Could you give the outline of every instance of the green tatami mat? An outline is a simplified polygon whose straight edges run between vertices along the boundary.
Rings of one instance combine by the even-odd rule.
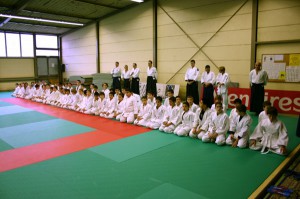
[[[7,102],[0,101],[0,107],[8,106],[12,106],[14,105]]]
[[[14,170],[4,173],[0,173],[0,199],[42,199],[46,198],[51,199],[73,199],[80,198],[79,192],[71,187],[66,187],[64,183],[61,180],[61,179],[51,173],[45,171],[41,169],[39,169],[37,165],[34,165],[29,167],[25,167],[21,170]]]
[[[199,195],[189,191],[177,186],[167,183],[165,183],[140,196],[141,197],[137,197],[137,199],[145,199],[164,198],[164,199],[171,198],[177,198],[182,199],[180,198],[197,199],[208,199],[205,197],[203,197]]]
[[[245,149],[234,149],[230,147],[219,147],[211,143],[206,143],[188,138],[183,138],[184,140],[153,151],[125,162],[123,164],[123,168],[130,168],[129,172],[134,172],[138,173],[142,172],[150,178],[163,183],[171,183],[186,190],[207,198],[216,199],[222,199],[227,198],[234,199],[247,198],[271,173],[285,158],[274,154],[262,155],[258,152]],[[164,195],[164,190],[159,189],[161,193],[155,192],[156,195]],[[181,197],[173,197],[176,198],[183,198]]]
[[[10,114],[19,113],[33,111],[30,109],[15,105],[12,106],[4,106],[0,107],[0,116],[2,115],[6,115]]]
[[[6,115],[0,115],[0,128],[18,125],[23,124],[49,120],[55,119],[55,117],[51,116],[41,113],[33,111],[28,112],[18,113]]]
[[[39,122],[30,123],[19,125],[4,128],[0,128],[0,138],[7,143],[16,148],[29,145],[47,141],[56,139],[69,136],[92,131],[95,129],[64,120],[58,119],[53,119]]]
[[[158,149],[172,143],[182,140],[178,136],[162,133],[157,130],[146,133],[142,134],[123,139],[110,143],[94,147],[89,149],[90,150],[96,153],[104,156],[118,162],[126,161],[127,160],[146,153],[153,150]]]
[[[8,144],[1,139],[0,140],[0,152],[3,151],[13,149],[13,147]]]
[[[9,92],[0,92],[0,98],[11,98],[12,96],[10,95],[14,92],[11,91]]]

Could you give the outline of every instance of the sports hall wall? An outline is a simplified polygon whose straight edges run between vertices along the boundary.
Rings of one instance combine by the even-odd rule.
[[[185,94],[184,74],[189,66],[189,59],[196,59],[196,66],[203,72],[206,64],[211,65],[212,70],[217,74],[217,66],[225,66],[227,71],[230,75],[232,82],[238,82],[241,88],[249,88],[248,76],[251,66],[251,42],[252,20],[252,0],[203,0],[199,1],[189,0],[159,0],[158,4],[157,27],[158,35],[157,50],[157,65],[159,76],[158,83],[173,83],[181,85],[180,96]],[[100,73],[108,73],[114,66],[114,62],[119,61],[122,67],[127,63],[131,69],[133,61],[141,68],[141,80],[145,82],[147,61],[153,58],[153,17],[152,0],[101,21],[99,26],[100,40],[99,54],[100,58]],[[258,13],[257,46],[257,60],[261,59],[261,54],[276,53],[300,53],[300,13],[299,11],[300,1],[296,0],[259,0]],[[95,73],[97,69],[96,25],[92,24],[80,30],[62,37],[63,61],[68,67],[64,77]],[[276,83],[270,82],[265,88],[270,89],[300,91],[299,84],[291,83]]]
[[[96,28],[95,23],[84,28],[70,34],[62,38],[62,56],[63,54],[62,60],[66,65],[66,71],[63,76],[66,78],[73,75],[89,75],[97,72],[96,55]]]
[[[11,90],[15,88],[15,84],[18,82],[25,81],[23,80],[33,81],[35,76],[34,73],[34,59],[32,58],[0,58],[0,91],[3,90]]]

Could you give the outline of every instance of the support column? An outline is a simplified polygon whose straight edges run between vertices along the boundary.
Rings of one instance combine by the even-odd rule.
[[[251,50],[250,67],[250,71],[252,70],[256,61],[256,57],[257,43],[257,32],[258,14],[258,0],[252,0],[252,25],[251,42]]]
[[[97,73],[100,73],[100,36],[99,25],[99,21],[97,21],[96,24],[96,61],[97,69]]]
[[[153,0],[153,66],[157,67],[157,0]]]

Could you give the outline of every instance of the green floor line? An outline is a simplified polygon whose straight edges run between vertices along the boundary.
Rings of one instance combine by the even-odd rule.
[[[144,199],[163,198],[170,198],[174,199],[176,198],[180,199],[184,198],[193,199],[209,199],[206,197],[204,197],[197,194],[189,191],[180,187],[174,185],[169,183],[165,183],[140,196],[136,198],[139,199]]]
[[[182,140],[178,136],[162,133],[158,131],[152,131],[147,133],[141,134],[128,138],[123,139],[110,143],[91,148],[89,150],[118,162],[125,161],[135,157],[149,152],[150,151],[158,149],[172,143]]]
[[[23,124],[49,120],[55,119],[55,117],[51,116],[41,113],[33,111],[28,112],[18,113],[6,115],[1,115],[0,118],[1,123],[0,124],[0,128],[1,128],[18,125]]]
[[[1,139],[0,140],[0,152],[7,150],[13,149],[13,147]]]
[[[17,113],[28,112],[33,110],[26,108],[20,106],[14,105],[12,106],[4,106],[0,107],[0,116],[5,115]]]
[[[12,127],[0,128],[0,138],[7,143],[12,146],[16,148],[47,141],[53,140],[82,133],[93,131],[94,129],[71,122],[59,119],[52,119],[52,120],[30,123],[14,126]]]

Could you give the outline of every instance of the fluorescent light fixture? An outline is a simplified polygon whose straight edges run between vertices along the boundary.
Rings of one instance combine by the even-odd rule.
[[[132,1],[140,3],[144,2],[144,0],[130,0]]]
[[[53,23],[62,24],[73,25],[78,26],[82,26],[85,24],[80,23],[68,22],[64,21],[50,20],[48,19],[34,18],[20,16],[8,15],[4,14],[0,14],[0,17],[5,17],[9,18],[20,19],[34,21],[46,22]]]

